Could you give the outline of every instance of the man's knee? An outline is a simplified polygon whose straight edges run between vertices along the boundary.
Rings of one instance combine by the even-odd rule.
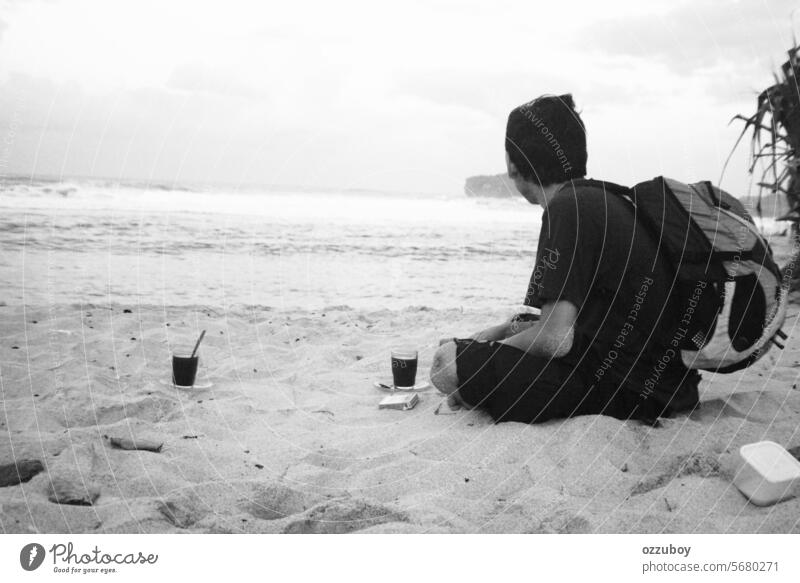
[[[457,390],[458,386],[458,382],[456,360],[456,343],[451,341],[440,346],[435,353],[430,373],[430,377],[432,382],[437,389],[443,393],[450,394]]]

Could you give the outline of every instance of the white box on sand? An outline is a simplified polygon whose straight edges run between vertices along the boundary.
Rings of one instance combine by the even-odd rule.
[[[414,393],[410,394],[395,394],[387,396],[380,401],[379,405],[379,409],[391,409],[408,410],[413,408],[418,403],[419,399],[418,395]]]
[[[734,479],[734,484],[754,505],[766,506],[797,495],[800,484],[800,463],[785,449],[780,445],[770,440],[745,445],[740,448],[740,454],[743,464]]]

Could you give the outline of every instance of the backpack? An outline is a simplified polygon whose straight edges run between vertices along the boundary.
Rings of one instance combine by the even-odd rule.
[[[781,330],[786,314],[788,289],[773,258],[771,249],[740,201],[708,182],[685,184],[662,176],[628,188],[606,182],[585,181],[608,192],[621,196],[633,204],[636,217],[654,239],[674,276],[671,300],[675,301],[680,319],[674,323],[674,335],[669,341],[670,346],[680,350],[681,359],[687,368],[729,373],[748,367],[764,355],[773,344],[784,348],[775,337],[788,338]]]

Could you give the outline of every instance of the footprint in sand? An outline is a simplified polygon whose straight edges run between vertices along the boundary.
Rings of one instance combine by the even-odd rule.
[[[563,534],[583,534],[592,533],[594,529],[590,521],[579,514],[569,510],[561,509],[553,512],[544,517],[535,529],[528,530],[528,534],[550,534],[554,533]]]
[[[245,512],[256,518],[269,521],[282,519],[292,515],[304,512],[318,501],[301,492],[280,484],[271,484],[259,488],[248,501],[240,506]]]
[[[348,500],[328,501],[315,507],[308,511],[304,518],[292,522],[285,527],[283,532],[290,534],[342,534],[360,530],[391,522],[409,522],[405,514],[383,506],[373,505],[361,500]]]
[[[166,420],[179,410],[180,404],[175,400],[154,394],[136,397],[124,401],[96,398],[92,407],[87,407],[85,403],[72,403],[69,408],[65,409],[60,420],[64,427],[91,427],[101,425],[109,425],[133,418],[154,423]]]
[[[632,496],[640,495],[665,486],[674,479],[685,476],[713,477],[721,475],[721,465],[717,457],[701,453],[678,456],[671,461],[665,470],[653,476],[649,476],[637,483],[631,491]]]
[[[199,501],[192,496],[184,495],[156,501],[156,508],[157,510],[165,520],[175,527],[181,529],[188,529],[194,525],[208,513],[201,505]]]
[[[329,448],[323,450],[312,452],[300,460],[306,463],[312,465],[335,471],[344,471],[356,461],[352,455],[340,450]]]

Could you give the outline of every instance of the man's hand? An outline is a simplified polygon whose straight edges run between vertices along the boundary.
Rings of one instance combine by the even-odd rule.
[[[499,341],[504,340],[517,334],[529,328],[538,322],[535,320],[515,320],[512,318],[506,322],[489,328],[472,335],[470,339],[482,342]]]
[[[560,301],[547,303],[542,307],[541,318],[527,329],[502,341],[502,343],[513,346],[530,354],[552,358],[560,358],[566,355],[572,347],[574,332],[574,326],[577,316],[577,309],[570,301]]]
[[[508,327],[508,323],[503,323],[486,329],[476,333],[469,337],[470,339],[481,342],[485,342],[501,340],[511,335]]]

